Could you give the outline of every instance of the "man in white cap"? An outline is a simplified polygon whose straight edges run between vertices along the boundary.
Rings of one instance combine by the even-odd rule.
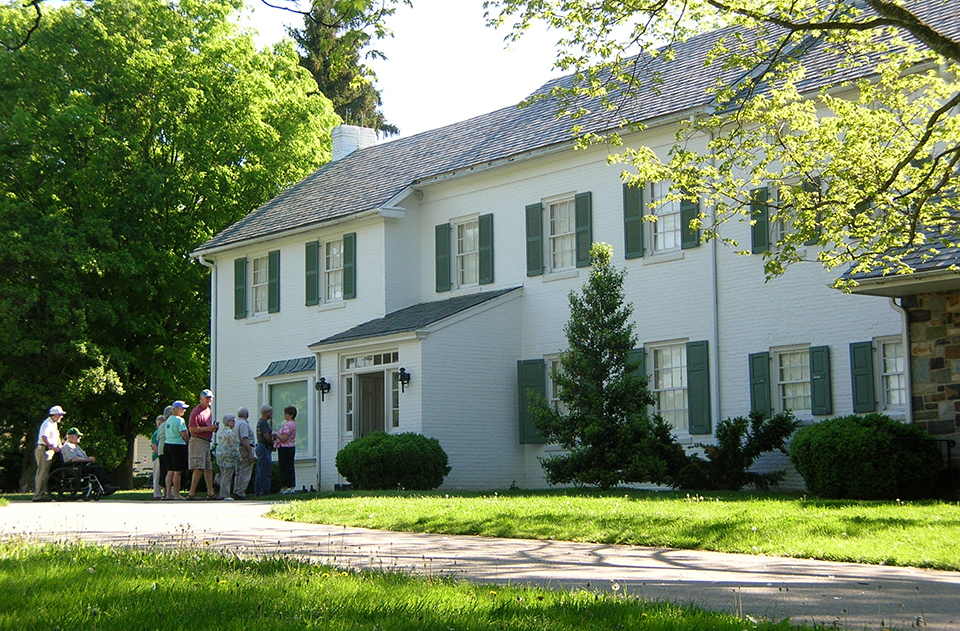
[[[58,423],[66,413],[58,404],[49,409],[49,416],[41,423],[35,453],[37,464],[37,470],[35,478],[35,490],[32,501],[37,502],[52,501],[47,494],[48,488],[48,480],[52,460],[55,454],[60,453],[62,446]]]

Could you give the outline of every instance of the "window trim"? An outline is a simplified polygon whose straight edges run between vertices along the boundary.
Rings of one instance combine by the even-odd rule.
[[[339,404],[342,411],[339,427],[342,436],[350,438],[355,436],[356,424],[356,413],[359,407],[357,375],[380,372],[384,379],[384,431],[389,433],[401,427],[399,399],[403,397],[398,397],[396,409],[394,405],[394,385],[399,383],[398,375],[400,364],[398,347],[361,352],[353,351],[341,354],[338,358],[340,394]],[[397,424],[394,426],[394,411],[396,411]],[[355,362],[353,366],[348,366],[351,359]],[[353,404],[348,411],[348,400]]]
[[[669,340],[644,344],[644,351],[650,358],[648,364],[649,375],[648,390],[656,401],[652,407],[652,413],[661,414],[659,393],[682,391],[683,408],[672,408],[671,413],[682,412],[682,426],[678,427],[671,419],[663,417],[673,428],[673,432],[678,435],[685,436],[690,435],[690,387],[688,375],[689,361],[687,354],[688,339]],[[657,382],[658,372],[657,361],[658,353],[665,349],[679,349],[682,355],[682,364],[678,366],[669,366],[668,369],[672,371],[679,371],[681,386],[657,389]]]
[[[783,412],[788,410],[796,414],[813,416],[812,369],[809,356],[810,344],[793,345],[770,348],[770,357],[772,364],[771,385],[773,389],[772,403],[775,413]],[[800,366],[806,368],[806,378],[801,381],[781,381],[781,367],[780,358],[789,354],[799,354],[806,362]],[[805,398],[809,399],[809,407],[803,408],[789,408],[784,405],[784,395],[781,387],[786,384],[806,384],[806,391]]]
[[[909,399],[909,382],[907,378],[906,363],[908,359],[903,337],[899,335],[893,336],[883,336],[874,338],[873,342],[875,350],[877,399],[882,412],[898,416],[905,415],[907,403]],[[901,352],[898,358],[902,364],[901,370],[888,373],[884,372],[884,362],[883,349],[886,344],[899,344]],[[901,385],[901,403],[890,403],[883,377],[888,375],[900,375]]]

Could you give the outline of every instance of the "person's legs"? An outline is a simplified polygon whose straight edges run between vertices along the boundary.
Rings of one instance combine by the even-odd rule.
[[[295,486],[295,460],[294,458],[295,448],[286,447],[282,447],[277,450],[280,469],[281,486],[286,489],[293,489]]]
[[[37,464],[37,471],[35,476],[35,480],[33,500],[39,500],[45,498],[47,494],[48,480],[51,464],[51,459],[47,457],[47,451],[44,446],[37,444],[35,451],[35,457]]]
[[[160,459],[158,458],[152,461],[153,491],[153,495],[154,499],[158,499],[163,496],[163,492],[160,486]]]
[[[236,468],[234,467],[220,467],[220,490],[219,497],[223,499],[231,496],[232,492],[232,484]]]
[[[188,469],[192,469],[192,475],[188,498],[195,498],[201,477],[205,477],[206,471],[211,467],[209,459],[209,442],[196,437],[191,437],[187,445],[188,455]],[[213,495],[212,476],[212,469],[209,474],[209,479],[207,483],[207,491],[208,495]]]
[[[248,489],[251,476],[253,471],[254,461],[250,459],[249,454],[244,454],[241,450],[241,457],[235,473],[233,491],[235,496],[241,498],[245,496]]]
[[[207,497],[210,498],[217,497],[214,489],[213,478],[213,473],[212,468],[205,468],[203,471],[204,481],[205,479]]]
[[[257,458],[255,476],[255,494],[258,496],[269,494],[271,483],[271,471],[272,457],[271,452],[266,445],[258,443],[256,447]]]

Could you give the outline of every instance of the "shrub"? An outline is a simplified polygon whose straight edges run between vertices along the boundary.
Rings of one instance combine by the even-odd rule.
[[[880,414],[832,418],[801,429],[792,440],[790,459],[804,480],[809,491],[825,498],[863,499],[911,499],[936,496],[941,459],[940,451],[928,435],[916,426],[901,423]]]
[[[784,477],[784,471],[763,473],[747,471],[762,453],[779,450],[786,454],[786,441],[800,424],[791,412],[782,412],[768,419],[763,413],[753,412],[747,417],[737,417],[719,422],[716,432],[717,445],[696,445],[704,449],[706,461],[696,453],[689,458],[689,464],[679,473],[679,487],[709,490],[728,490],[737,491],[751,484],[758,489],[765,490],[777,485]]]
[[[336,455],[336,466],[340,474],[355,488],[361,490],[427,490],[439,487],[450,470],[447,457],[438,440],[413,433],[389,434],[382,432],[375,432],[350,442]]]

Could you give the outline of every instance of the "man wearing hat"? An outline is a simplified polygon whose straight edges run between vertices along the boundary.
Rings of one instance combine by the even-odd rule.
[[[219,499],[218,495],[214,492],[212,462],[210,451],[210,444],[213,434],[217,429],[212,420],[212,401],[214,396],[212,390],[204,389],[200,394],[199,403],[191,412],[189,417],[188,428],[190,439],[188,443],[188,467],[193,470],[188,499],[198,499],[196,494],[201,476],[205,480],[207,491],[207,499]]]
[[[48,410],[49,417],[43,421],[40,427],[35,454],[37,465],[37,470],[35,478],[35,490],[32,500],[36,502],[52,501],[47,495],[48,485],[48,479],[52,460],[55,454],[60,452],[62,444],[60,437],[58,423],[66,413],[58,404]]]
[[[79,445],[80,438],[84,435],[76,427],[72,427],[67,432],[67,441],[62,448],[61,455],[65,463],[80,463],[82,475],[92,475],[97,478],[104,492],[104,496],[110,495],[117,491],[117,487],[109,485],[109,476],[102,466],[94,464],[95,457],[87,456]]]

